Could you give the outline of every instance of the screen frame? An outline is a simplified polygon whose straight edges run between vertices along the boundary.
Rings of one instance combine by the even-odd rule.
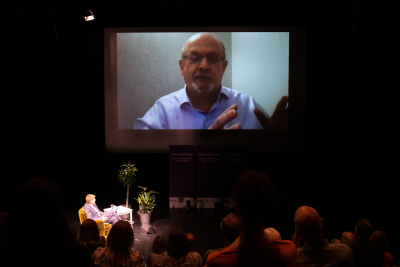
[[[300,152],[304,151],[305,141],[305,102],[306,80],[306,30],[302,27],[230,27],[142,27],[104,28],[104,70],[105,132],[105,148],[107,152],[114,153],[167,153],[170,145],[248,145],[250,153],[277,153]],[[116,38],[117,34],[126,32],[214,32],[289,32],[289,107],[289,130],[236,130],[231,131],[217,130],[209,131],[203,130],[118,130],[117,76],[117,57]]]

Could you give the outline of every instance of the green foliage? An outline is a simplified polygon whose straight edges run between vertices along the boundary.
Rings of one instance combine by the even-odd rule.
[[[154,207],[157,204],[154,204],[156,197],[155,198],[154,194],[159,194],[159,192],[152,190],[146,193],[147,187],[137,186],[140,188],[142,188],[142,190],[139,194],[138,198],[135,198],[136,201],[141,205],[141,209],[140,212],[143,213],[150,213],[153,211]]]
[[[125,167],[124,169],[120,170],[119,171],[118,179],[126,188],[126,186],[130,186],[134,184],[136,180],[137,175],[136,172],[138,171],[136,167],[129,161],[128,160],[128,164],[124,164],[119,167]]]

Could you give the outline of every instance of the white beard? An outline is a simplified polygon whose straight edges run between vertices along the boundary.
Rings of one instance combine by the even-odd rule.
[[[212,83],[210,83],[204,86],[199,87],[195,82],[192,82],[192,86],[195,91],[199,93],[204,93],[212,91],[214,87],[214,84]]]

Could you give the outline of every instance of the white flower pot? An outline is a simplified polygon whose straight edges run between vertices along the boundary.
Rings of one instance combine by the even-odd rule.
[[[140,219],[141,224],[146,223],[150,225],[151,213],[142,213],[138,211],[138,212]]]

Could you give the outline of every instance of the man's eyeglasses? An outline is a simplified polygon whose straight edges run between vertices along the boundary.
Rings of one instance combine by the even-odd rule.
[[[220,55],[216,53],[206,54],[208,55],[203,55],[196,53],[191,53],[183,57],[183,59],[187,59],[190,63],[196,64],[201,62],[204,58],[206,58],[208,63],[211,64],[215,64],[223,60],[223,57]]]

